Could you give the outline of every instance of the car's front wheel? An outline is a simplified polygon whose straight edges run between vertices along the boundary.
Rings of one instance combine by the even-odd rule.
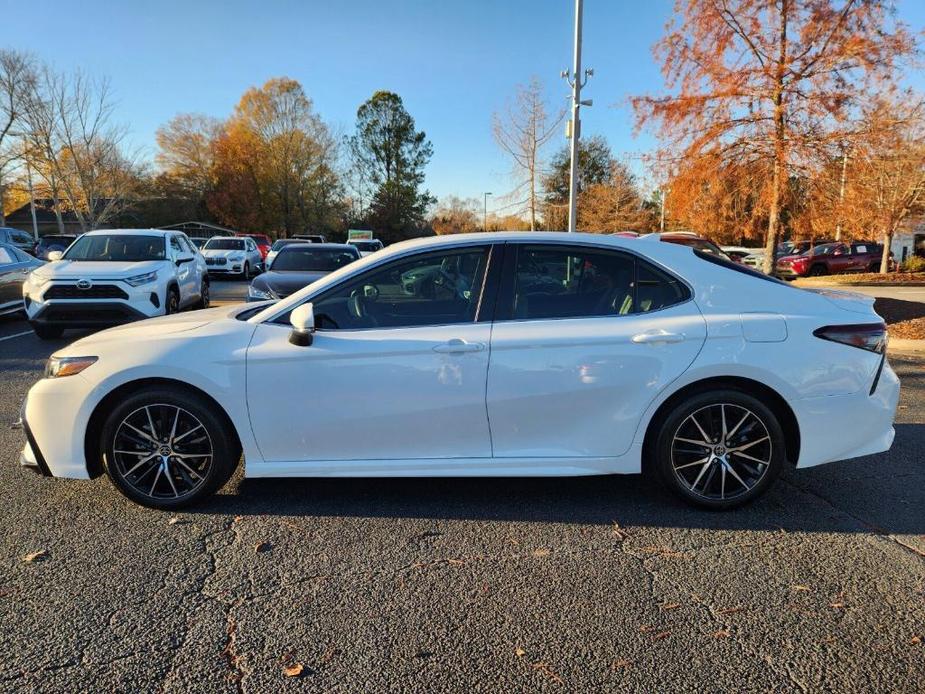
[[[235,433],[226,420],[213,404],[199,394],[183,390],[157,386],[141,390],[121,401],[113,410],[104,424],[100,441],[100,452],[108,475],[119,491],[132,500],[146,506],[162,509],[173,509],[188,505],[209,496],[225,484],[232,474],[240,457],[240,450]]]
[[[251,278],[251,272],[249,263],[245,261],[241,277],[246,281],[249,281]]]
[[[727,509],[749,502],[765,492],[780,472],[786,461],[785,437],[778,418],[764,403],[745,392],[731,388],[694,394],[681,402],[663,419],[655,444],[655,462],[660,477],[668,488],[689,502],[712,509]]]
[[[180,311],[180,295],[178,289],[175,287],[169,287],[167,291],[165,306],[165,314],[169,315],[177,313]]]

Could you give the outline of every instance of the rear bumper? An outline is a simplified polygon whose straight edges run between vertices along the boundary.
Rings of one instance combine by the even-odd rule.
[[[899,398],[900,381],[886,360],[872,394],[865,390],[850,395],[809,398],[790,402],[801,430],[801,449],[797,467],[802,468],[884,452],[890,449],[895,435],[893,424]]]

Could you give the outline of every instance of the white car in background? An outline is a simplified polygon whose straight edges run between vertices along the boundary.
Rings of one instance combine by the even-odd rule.
[[[504,232],[444,236],[403,242],[344,266],[282,300],[167,317],[98,333],[55,352],[24,403],[22,465],[56,477],[93,478],[105,472],[124,495],[141,504],[169,510],[204,498],[227,482],[244,454],[246,477],[558,476],[653,472],[668,489],[694,504],[717,509],[731,508],[764,494],[785,467],[803,468],[889,450],[900,385],[886,358],[886,329],[869,296],[797,288],[707,252],[681,245],[578,233]]]
[[[264,269],[262,255],[254,240],[248,237],[215,236],[209,239],[201,248],[209,273],[219,275],[235,275],[247,280]]]
[[[43,339],[58,339],[67,328],[105,327],[141,319],[175,313],[187,307],[207,307],[209,303],[209,280],[204,259],[183,233],[153,229],[140,230],[99,230],[86,233],[75,240],[65,252],[56,251],[49,254],[50,262],[31,272],[22,289],[27,316],[37,336]]]
[[[384,249],[384,245],[379,239],[356,239],[354,240],[348,240],[347,243],[356,247],[359,252],[361,257],[364,257],[380,250]]]

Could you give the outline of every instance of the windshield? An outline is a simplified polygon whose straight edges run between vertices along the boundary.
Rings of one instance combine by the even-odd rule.
[[[132,234],[107,234],[105,235],[85,235],[74,241],[62,257],[67,260],[86,261],[136,262],[150,260],[164,260],[166,256],[164,237]]]
[[[830,255],[839,247],[839,244],[823,244],[825,245],[816,246],[805,251],[803,255],[811,256]]]
[[[345,249],[318,249],[307,246],[295,246],[284,250],[273,260],[272,271],[297,271],[330,272],[346,265],[357,259],[356,251]]]
[[[291,244],[300,242],[305,243],[304,239],[303,241],[292,239],[279,239],[272,244],[271,249],[273,251],[278,251],[285,246]]]
[[[244,250],[245,244],[242,239],[216,237],[210,239],[203,247],[204,250]]]

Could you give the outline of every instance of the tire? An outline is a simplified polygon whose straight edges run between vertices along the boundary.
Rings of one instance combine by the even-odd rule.
[[[733,508],[749,502],[765,493],[780,473],[786,462],[786,445],[783,430],[775,414],[759,400],[745,392],[734,389],[719,389],[691,395],[678,404],[661,423],[655,442],[655,467],[662,484],[688,502],[705,508],[719,510]],[[724,416],[726,421],[726,431],[732,436],[722,437]],[[709,445],[698,443],[709,441]]]
[[[32,323],[31,326],[37,337],[42,340],[50,340],[62,338],[64,328],[36,323]]]
[[[210,284],[207,280],[203,280],[201,285],[200,294],[200,298],[196,305],[196,309],[205,309],[209,307],[210,303]]]
[[[823,276],[828,274],[827,268],[823,265],[817,265],[812,266],[806,275],[811,277],[818,276]]]
[[[250,268],[249,262],[246,261],[241,276],[245,281],[249,281],[251,277]]]
[[[180,312],[180,297],[178,289],[173,286],[168,288],[165,300],[165,315],[171,315]]]
[[[141,505],[164,510],[175,509],[193,504],[211,495],[225,484],[234,472],[240,457],[240,450],[235,432],[215,405],[202,396],[184,389],[153,386],[136,392],[117,404],[102,427],[99,448],[106,472],[112,482],[123,495]]]

